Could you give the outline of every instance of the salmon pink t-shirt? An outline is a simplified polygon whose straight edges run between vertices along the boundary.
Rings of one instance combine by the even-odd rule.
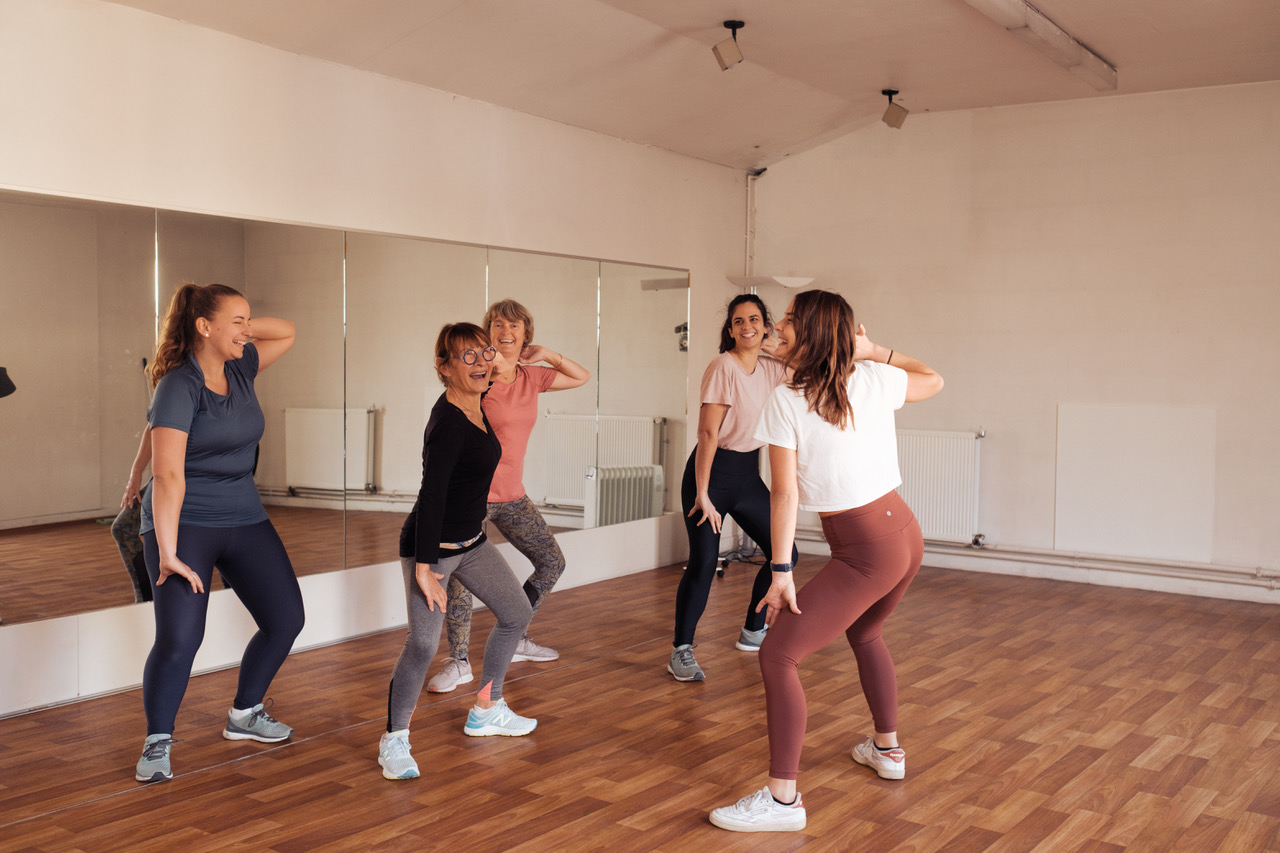
[[[483,399],[484,412],[502,448],[501,459],[494,473],[488,497],[489,503],[508,502],[521,499],[526,493],[522,482],[523,467],[529,439],[538,417],[537,395],[549,389],[558,372],[550,367],[518,365],[514,382],[508,384],[499,380],[492,384]]]

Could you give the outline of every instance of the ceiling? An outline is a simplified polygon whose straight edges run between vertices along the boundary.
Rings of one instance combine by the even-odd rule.
[[[1037,9],[1118,70],[1118,88],[1102,94],[961,0],[399,0],[109,0],[271,46],[480,100],[582,128],[745,170],[767,165],[878,120],[886,105],[881,88],[900,89],[898,101],[914,114],[1274,80],[1280,79],[1280,3],[1275,0],[1034,0]],[[745,61],[721,72],[710,48],[730,35],[721,22],[733,18],[746,22],[737,37]]]

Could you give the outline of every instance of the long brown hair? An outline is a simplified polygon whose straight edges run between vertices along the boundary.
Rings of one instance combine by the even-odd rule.
[[[785,362],[794,371],[787,383],[788,387],[803,392],[810,411],[814,411],[825,421],[841,429],[853,425],[853,416],[848,395],[848,381],[853,372],[856,327],[852,308],[841,295],[821,290],[799,292],[793,302],[790,321],[794,331],[795,343]]]
[[[479,343],[482,348],[490,346],[490,339],[487,331],[470,322],[460,322],[443,325],[438,335],[435,348],[437,374],[441,383],[448,388],[448,380],[442,368],[452,356],[458,355],[473,344]]]
[[[191,282],[184,282],[173,295],[165,314],[153,361],[148,371],[153,387],[166,374],[181,364],[192,350],[199,335],[196,328],[196,320],[201,317],[209,319],[215,315],[224,299],[231,297],[243,298],[243,294],[233,288],[217,283],[198,285]]]

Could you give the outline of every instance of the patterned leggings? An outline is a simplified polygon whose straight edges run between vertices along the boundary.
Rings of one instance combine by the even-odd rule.
[[[518,551],[533,563],[534,571],[524,583],[523,588],[535,616],[541,604],[563,573],[566,565],[564,555],[533,502],[526,495],[514,501],[487,504],[488,519]],[[447,587],[448,600],[446,626],[451,658],[467,661],[473,604],[470,592],[455,578],[451,577]]]

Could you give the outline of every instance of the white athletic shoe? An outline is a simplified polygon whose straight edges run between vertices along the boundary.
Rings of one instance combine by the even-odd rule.
[[[886,751],[882,751],[877,748],[872,737],[868,737],[865,742],[857,745],[852,749],[852,757],[855,762],[871,768],[882,778],[892,780],[902,780],[905,776],[905,751],[899,747]]]
[[[513,662],[524,661],[546,662],[558,659],[559,653],[553,649],[540,645],[525,637],[520,640],[512,659]]]
[[[507,705],[505,699],[501,699],[488,709],[480,709],[477,705],[470,710],[464,728],[464,733],[469,736],[479,737],[496,735],[513,737],[527,735],[537,727],[537,719],[522,717],[514,713]]]
[[[410,754],[411,749],[408,738],[408,729],[383,734],[380,740],[378,762],[382,769],[382,774],[386,779],[401,780],[419,777],[419,768]]]
[[[723,829],[741,832],[797,831],[805,828],[807,816],[799,792],[794,803],[790,805],[778,804],[767,787],[743,798],[733,805],[716,809],[709,814],[711,823]]]
[[[427,691],[435,693],[445,693],[454,691],[459,685],[471,682],[474,678],[469,661],[449,658],[440,672],[428,682]]]

